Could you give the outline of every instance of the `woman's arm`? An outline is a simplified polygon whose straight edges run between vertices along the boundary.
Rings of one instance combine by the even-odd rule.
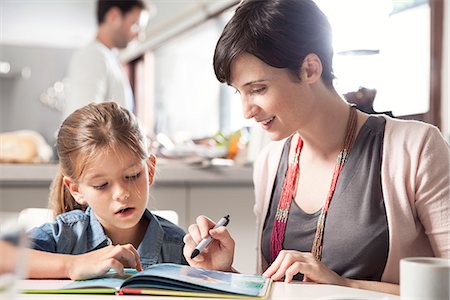
[[[365,289],[370,290],[394,294],[399,294],[399,286],[395,284],[375,281],[370,281],[350,279],[340,276],[315,258],[311,253],[305,253],[293,250],[282,250],[272,264],[263,274],[265,276],[270,277],[274,280],[279,280],[283,277],[285,277],[285,282],[291,282],[293,277],[298,273],[304,273],[304,281],[326,284],[331,284],[355,288]]]
[[[390,283],[374,281],[358,280],[344,278],[345,283],[344,286],[374,291],[388,293],[392,294],[399,295],[400,292],[399,285]]]

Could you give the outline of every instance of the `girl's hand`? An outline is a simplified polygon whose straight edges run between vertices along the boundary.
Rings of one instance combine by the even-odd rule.
[[[196,221],[198,222],[189,226],[188,231],[183,240],[185,244],[183,251],[185,257],[187,261],[191,266],[223,271],[231,271],[234,255],[235,243],[226,227],[222,226],[216,229],[211,229],[216,225],[213,221],[204,216],[199,216]],[[214,240],[197,256],[193,259],[190,258],[192,253],[196,246],[200,243],[202,239],[206,238],[209,234]]]
[[[124,268],[134,268],[140,272],[142,268],[139,255],[134,247],[130,244],[122,245],[109,246],[83,254],[77,255],[72,255],[69,257],[68,270],[68,275],[71,280],[79,280],[88,279],[105,275],[110,269],[114,269],[118,274],[123,275],[124,271]]]
[[[298,273],[304,273],[304,281],[310,281],[318,283],[341,285],[346,285],[346,279],[340,276],[336,273],[328,268],[321,262],[316,259],[311,253],[306,253],[293,250],[282,250],[272,264],[263,274],[263,276],[270,277],[274,280],[280,280],[284,275],[285,279],[284,282],[290,283],[293,277]]]

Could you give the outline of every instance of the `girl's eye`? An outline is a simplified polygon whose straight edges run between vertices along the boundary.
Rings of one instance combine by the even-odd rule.
[[[93,188],[97,190],[101,190],[105,188],[107,188],[105,187],[109,184],[108,183],[104,183],[104,184],[93,186]]]
[[[259,87],[261,88],[256,88],[251,90],[251,94],[260,94],[266,90],[266,87]]]
[[[142,171],[134,175],[130,176],[126,176],[126,180],[133,181],[139,178],[142,172]]]

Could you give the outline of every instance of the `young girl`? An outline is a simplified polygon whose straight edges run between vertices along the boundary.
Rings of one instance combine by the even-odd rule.
[[[29,278],[60,278],[85,279],[104,275],[110,268],[122,273],[125,266],[139,270],[160,262],[186,263],[182,253],[184,231],[165,219],[153,215],[146,209],[148,201],[149,187],[152,183],[155,169],[155,157],[148,154],[146,142],[135,117],[125,109],[112,102],[105,102],[98,104],[91,104],[77,110],[67,117],[60,128],[57,139],[57,146],[59,158],[59,171],[54,180],[50,197],[50,204],[57,216],[55,221],[29,231],[32,249],[30,259]]]

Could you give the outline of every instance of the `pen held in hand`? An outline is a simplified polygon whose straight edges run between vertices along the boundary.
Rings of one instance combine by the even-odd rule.
[[[213,239],[211,236],[208,236],[199,243],[193,251],[190,258],[192,259],[196,257],[198,255],[210,244]],[[213,228],[214,229],[215,229],[221,226],[226,226],[229,222],[229,215],[226,215],[226,216],[220,219]]]

